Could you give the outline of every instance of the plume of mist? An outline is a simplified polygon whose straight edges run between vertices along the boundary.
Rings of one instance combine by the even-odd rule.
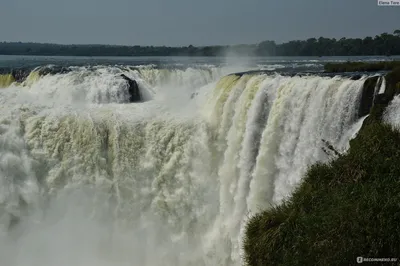
[[[196,256],[196,248],[185,242],[174,243],[164,223],[151,213],[144,213],[136,219],[125,224],[116,222],[115,211],[118,207],[109,194],[99,192],[91,188],[77,188],[63,191],[56,196],[48,199],[47,204],[33,211],[9,232],[0,236],[0,249],[1,265],[14,266],[137,266],[185,265]]]
[[[224,59],[226,65],[236,69],[237,71],[238,72],[251,70],[255,68],[257,59],[254,47],[246,45],[240,45],[242,46],[237,45],[239,46],[230,46],[224,50],[223,54],[221,55],[225,58]]]

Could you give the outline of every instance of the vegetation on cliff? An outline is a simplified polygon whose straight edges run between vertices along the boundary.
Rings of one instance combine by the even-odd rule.
[[[400,35],[398,29],[392,34],[384,33],[374,37],[358,38],[343,38],[339,39],[322,37],[318,38],[312,38],[305,40],[295,40],[280,44],[273,41],[264,41],[258,44],[250,44],[223,46],[224,45],[214,46],[196,47],[191,45],[182,47],[132,46],[100,45],[68,45],[14,42],[0,42],[0,54],[7,55],[46,55],[51,56],[55,55],[66,56],[218,56],[223,55],[228,51],[240,55],[277,56],[346,56],[379,55],[400,55]]]
[[[351,141],[349,151],[330,163],[314,165],[310,168],[302,183],[288,200],[281,205],[256,215],[250,219],[247,225],[244,242],[245,260],[248,265],[357,265],[356,257],[375,258],[400,258],[400,133],[382,122],[381,118],[387,104],[400,89],[397,85],[400,80],[400,69],[397,68],[386,76],[387,86],[385,93],[375,98],[375,105],[356,138]],[[354,69],[351,65],[352,71],[364,71],[366,64],[360,69]]]
[[[393,70],[397,68],[400,68],[400,61],[387,61],[385,62],[378,62],[374,63],[358,62],[336,63],[329,63],[325,64],[324,68],[326,72],[369,72],[386,71]]]

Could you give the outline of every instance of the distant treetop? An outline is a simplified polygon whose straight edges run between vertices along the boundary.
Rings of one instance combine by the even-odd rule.
[[[134,46],[100,45],[67,45],[35,43],[5,42],[0,42],[0,54],[5,55],[22,55],[73,56],[218,56],[223,55],[228,51],[235,54],[240,55],[273,56],[354,56],[377,55],[400,55],[400,29],[393,31],[393,34],[383,33],[374,37],[356,38],[342,38],[338,40],[334,38],[326,38],[322,37],[303,40],[295,40],[280,44],[275,43],[275,41],[267,40],[257,44],[250,44],[223,46],[214,46],[196,47],[192,45],[180,47]]]

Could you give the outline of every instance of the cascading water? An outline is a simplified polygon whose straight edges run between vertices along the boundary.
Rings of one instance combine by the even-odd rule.
[[[400,130],[400,111],[399,113],[400,107],[400,96],[395,96],[394,98],[388,106],[384,114],[383,119],[385,122],[389,124],[397,130]]]
[[[382,80],[381,85],[379,90],[379,94],[381,94],[385,93],[386,87],[386,81],[385,77],[382,77]]]
[[[2,227],[0,231],[0,258],[9,266],[102,265],[240,265],[241,236],[247,216],[283,201],[300,182],[308,166],[316,162],[329,160],[332,156],[323,151],[324,141],[331,143],[338,151],[344,152],[362,122],[357,112],[366,76],[357,81],[342,77],[288,76],[259,74],[221,77],[225,71],[203,70],[145,70],[99,67],[94,69],[78,68],[64,74],[49,74],[38,78],[29,83],[15,84],[0,91],[0,215]],[[117,76],[122,72],[136,79],[150,101],[142,103],[124,104],[124,82]],[[193,100],[190,96],[196,90],[198,94]]]
[[[10,74],[0,74],[0,88],[4,88],[9,86],[15,81],[14,77]]]

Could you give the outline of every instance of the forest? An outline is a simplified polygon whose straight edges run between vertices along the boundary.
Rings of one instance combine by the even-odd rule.
[[[378,55],[388,56],[395,55],[400,55],[400,30],[396,30],[392,33],[383,33],[374,37],[356,38],[343,38],[339,39],[319,37],[320,38],[310,38],[306,40],[295,40],[279,44],[274,41],[267,40],[257,44],[249,44],[218,46],[207,46],[197,47],[192,45],[179,47],[153,46],[141,46],[137,45],[133,46],[105,45],[68,45],[36,43],[10,42],[0,42],[0,55],[33,55],[56,56],[223,56],[228,52],[236,55],[249,56],[355,56]]]

